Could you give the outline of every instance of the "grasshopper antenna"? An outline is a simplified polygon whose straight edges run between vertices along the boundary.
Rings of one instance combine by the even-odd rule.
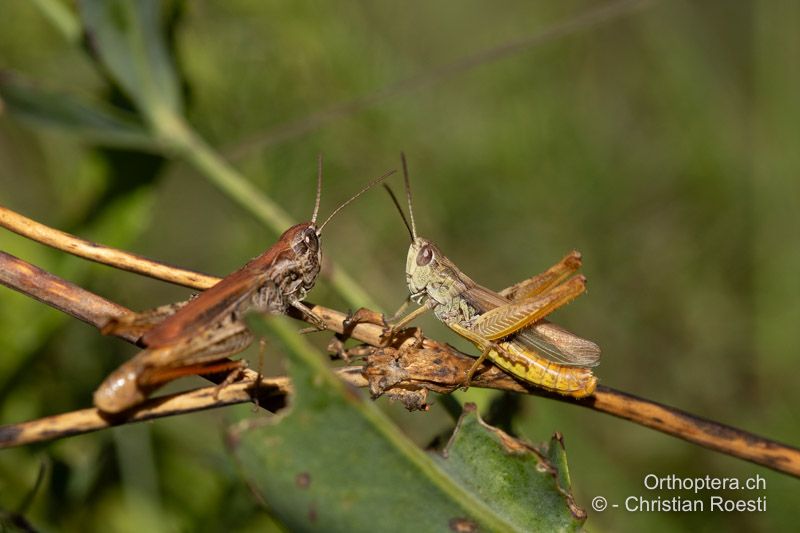
[[[411,238],[412,244],[415,238],[413,232],[412,228],[409,223],[396,196],[393,191],[388,185],[384,184],[384,188],[386,189],[398,211],[408,231]]]
[[[375,179],[369,183],[354,195],[334,210],[331,214],[319,227],[316,232],[318,236],[321,235],[322,230],[327,223],[341,210],[355,200],[364,193],[375,185],[381,182],[396,172],[396,170],[392,170]]]
[[[410,230],[412,235],[412,242],[417,240],[415,221],[413,213],[411,189],[406,158],[404,152],[401,152],[401,158],[404,177],[404,182],[405,186],[411,224]]]
[[[322,178],[322,172],[323,158],[322,153],[319,153],[317,160],[318,165],[317,166],[318,173],[317,178],[317,188],[315,204],[311,220],[312,225],[316,223],[318,212],[320,205],[321,194]]]

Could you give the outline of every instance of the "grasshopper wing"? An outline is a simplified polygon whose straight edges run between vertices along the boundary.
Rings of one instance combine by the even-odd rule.
[[[473,332],[489,340],[497,340],[508,336],[508,341],[514,342],[521,347],[529,349],[556,363],[569,366],[591,367],[598,365],[601,352],[599,346],[543,319],[549,313],[567,303],[585,291],[585,280],[580,276],[576,276],[565,283],[538,296],[527,300],[512,302],[500,295],[479,285],[470,288],[468,296],[472,304],[484,312],[477,319],[471,328]]]
[[[596,343],[573,334],[568,331],[543,319],[530,327],[524,329],[512,338],[512,342],[534,351],[546,358],[561,365],[570,366],[591,367],[599,365],[601,350]]]
[[[581,276],[575,276],[568,281],[538,296],[526,300],[509,302],[495,293],[496,297],[502,299],[505,303],[489,309],[478,317],[471,329],[476,333],[489,340],[493,340],[508,336],[541,319],[574,299],[585,291],[585,279]]]
[[[234,312],[244,300],[252,297],[256,290],[268,283],[269,279],[266,273],[258,273],[249,270],[245,267],[227,277],[189,302],[172,316],[146,333],[142,338],[142,342],[149,347],[160,347],[174,343],[197,332],[205,329],[211,324],[217,322],[228,314]]]

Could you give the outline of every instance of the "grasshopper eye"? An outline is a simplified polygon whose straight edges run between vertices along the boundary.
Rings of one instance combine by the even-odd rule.
[[[308,228],[295,239],[297,239],[293,245],[293,248],[296,254],[303,255],[310,253],[316,253],[319,249],[319,239],[314,229]]]
[[[425,266],[429,264],[433,258],[434,254],[430,246],[425,245],[421,249],[417,256],[416,261],[417,266]]]
[[[312,229],[308,229],[304,235],[303,242],[310,251],[316,251],[319,247],[319,241],[316,232]]]

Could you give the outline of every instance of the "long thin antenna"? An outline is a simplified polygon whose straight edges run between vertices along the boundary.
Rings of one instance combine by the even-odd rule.
[[[318,153],[318,163],[317,190],[315,204],[311,220],[312,225],[316,223],[318,212],[320,206],[321,194],[322,178],[322,174],[323,158],[322,153]]]
[[[384,188],[386,189],[398,211],[404,223],[407,228],[412,241],[414,243],[414,237],[412,229],[407,219],[397,198],[392,189],[386,184],[383,184]]]
[[[316,231],[317,235],[321,235],[322,230],[327,223],[341,210],[352,202],[365,192],[374,186],[387,178],[396,172],[396,170],[391,170],[367,184],[367,185],[333,211],[329,217],[322,223]]]
[[[401,151],[401,158],[406,192],[409,210],[409,214],[411,222],[412,239],[416,240],[417,236],[412,204],[412,197],[409,177],[406,159],[405,154]]]

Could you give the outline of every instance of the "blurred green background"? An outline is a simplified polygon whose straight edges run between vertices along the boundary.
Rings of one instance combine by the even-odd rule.
[[[322,215],[371,178],[398,166],[400,149],[409,157],[419,232],[435,240],[466,273],[488,287],[500,288],[542,271],[574,247],[583,252],[590,293],[556,315],[556,321],[602,345],[605,357],[597,370],[601,383],[788,443],[800,443],[796,390],[800,315],[800,150],[800,38],[796,29],[800,9],[794,2],[630,2],[628,15],[590,25],[455,73],[442,66],[550,28],[598,7],[589,1],[433,4],[222,1],[169,3],[164,9],[191,125],[297,221],[308,219],[313,206],[316,153],[325,154]],[[32,127],[0,114],[0,203],[51,226],[161,260],[223,276],[274,242],[276,235],[186,164],[151,154],[98,147],[61,132]],[[27,516],[37,526],[47,530],[160,531],[261,530],[277,526],[255,504],[222,445],[222,430],[230,420],[249,415],[251,407],[239,406],[0,452],[0,510],[12,511],[32,487],[42,460],[48,475]],[[513,417],[514,431],[532,442],[546,440],[555,430],[564,433],[576,499],[586,509],[596,494],[620,503],[629,495],[655,495],[641,487],[645,475],[766,477],[768,512],[747,514],[590,512],[587,528],[594,531],[789,531],[796,518],[797,480],[598,413],[539,398],[521,398]],[[9,423],[90,406],[93,388],[136,349],[3,287],[0,292],[0,423]],[[46,89],[131,107],[122,94],[108,83],[68,19],[53,17],[53,3],[75,13],[71,2],[4,0],[0,4],[0,68]],[[324,253],[352,275],[382,309],[392,313],[406,295],[403,275],[408,237],[385,194],[375,190],[349,208],[325,231]],[[144,309],[185,297],[188,291],[65,256],[2,230],[0,248],[131,308]],[[410,414],[382,399],[378,403],[423,447],[453,424],[439,402],[429,412]],[[348,305],[321,279],[309,300],[345,310]],[[469,348],[430,316],[418,322],[428,335]],[[496,394],[473,389],[455,397],[488,408]],[[286,126],[318,117],[327,109],[341,110],[305,133]],[[377,102],[354,112],[342,104],[364,98]],[[430,82],[406,87],[398,82],[419,76]],[[267,366],[280,373],[278,356]],[[312,339],[323,349],[325,335]]]

